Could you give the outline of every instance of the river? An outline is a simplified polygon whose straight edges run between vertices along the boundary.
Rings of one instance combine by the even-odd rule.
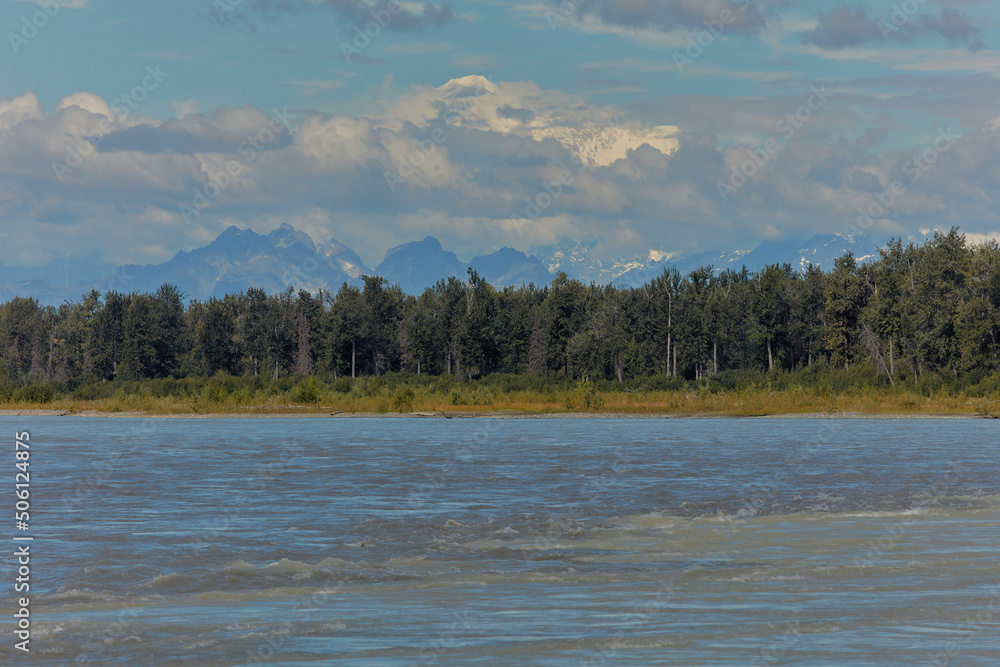
[[[997,422],[985,420],[677,419],[115,419],[2,417],[8,433],[9,538],[31,535],[30,655],[17,655],[17,665],[321,665],[996,665],[1000,663],[1000,461]],[[30,431],[31,519],[29,531],[14,530],[14,432]],[[4,559],[4,614],[12,619],[17,561]],[[15,656],[14,621],[7,620],[2,655]]]

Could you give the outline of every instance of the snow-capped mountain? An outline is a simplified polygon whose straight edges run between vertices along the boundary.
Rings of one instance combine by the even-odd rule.
[[[829,272],[835,259],[851,251],[860,263],[878,259],[878,248],[888,240],[865,236],[817,235],[806,241],[786,240],[765,241],[753,249],[691,254],[650,250],[645,256],[602,259],[595,255],[601,241],[591,238],[579,242],[564,238],[560,243],[532,249],[529,254],[506,247],[464,262],[432,236],[391,248],[377,268],[370,270],[353,250],[335,240],[318,244],[306,233],[285,224],[266,235],[235,227],[228,228],[207,246],[178,254],[162,265],[125,265],[99,279],[68,285],[34,278],[0,282],[0,301],[19,296],[33,297],[46,305],[57,305],[66,300],[77,300],[88,291],[152,292],[165,282],[176,285],[188,298],[201,300],[241,292],[255,286],[273,294],[286,289],[335,292],[345,283],[360,286],[362,274],[380,275],[413,296],[451,276],[466,281],[469,266],[497,288],[532,284],[545,287],[559,271],[583,282],[631,287],[644,284],[674,266],[683,276],[700,267],[711,266],[718,272],[731,268],[757,270],[769,264],[790,264],[794,270],[803,271],[810,263]]]
[[[649,261],[642,266],[616,276],[612,281],[614,285],[632,287],[641,285],[656,277],[669,267],[674,267],[683,275],[702,267],[712,266],[716,273],[729,269],[739,270],[745,266],[753,272],[773,264],[790,264],[794,271],[805,271],[810,264],[828,272],[834,267],[834,260],[851,252],[859,263],[876,260],[879,256],[879,249],[888,239],[878,240],[866,235],[847,236],[836,234],[815,236],[806,241],[792,240],[765,241],[753,249],[719,253],[709,252],[690,255],[683,254],[668,256],[662,259]]]
[[[596,239],[590,238],[580,241],[564,238],[558,244],[535,247],[530,252],[540,260],[552,274],[563,272],[586,283],[608,284],[617,277],[632,270],[641,269],[651,260],[644,258],[634,258],[622,257],[615,259],[601,259],[593,252],[600,242]]]
[[[333,240],[328,244],[318,246],[309,235],[285,223],[266,236],[249,230],[231,226],[207,246],[188,252],[182,251],[163,264],[142,266],[128,265],[120,267],[93,287],[100,290],[133,291],[153,291],[166,282],[174,284],[189,298],[203,300],[212,296],[219,297],[257,287],[272,293],[280,292],[290,287],[315,293],[321,289],[335,291],[344,283],[361,284],[357,277],[368,270],[354,251]]]
[[[471,267],[495,287],[499,289],[509,286],[517,286],[533,284],[538,287],[548,285],[554,277],[537,258],[508,247],[504,247],[488,255],[474,258],[470,263]]]

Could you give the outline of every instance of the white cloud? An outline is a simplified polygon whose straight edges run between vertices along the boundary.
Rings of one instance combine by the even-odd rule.
[[[58,102],[55,111],[58,112],[74,106],[84,110],[92,114],[98,114],[103,116],[108,119],[114,119],[115,115],[106,101],[99,96],[88,92],[79,92],[65,97]]]
[[[86,8],[89,4],[89,0],[55,0],[56,4],[61,8],[70,9],[81,9]],[[23,2],[30,2],[39,5],[51,5],[52,0],[19,0]]]
[[[175,115],[178,119],[197,113],[197,103],[193,100],[186,100],[179,102],[172,102],[170,106],[174,109]]]
[[[557,241],[561,235],[603,237],[606,253],[747,245],[766,236],[841,231],[928,141],[922,136],[912,146],[885,150],[880,141],[854,134],[856,115],[833,104],[821,122],[803,129],[724,203],[715,184],[740,165],[788,104],[800,105],[799,97],[739,101],[688,98],[657,105],[660,122],[644,124],[633,117],[614,118],[618,108],[593,106],[578,96],[523,81],[494,84],[481,77],[465,77],[437,87],[418,87],[398,96],[383,114],[359,118],[296,110],[291,131],[268,132],[269,114],[250,106],[199,113],[191,100],[174,104],[178,117],[163,122],[139,117],[113,119],[107,137],[107,102],[90,93],[74,93],[47,115],[33,93],[0,102],[0,222],[30,232],[5,239],[3,250],[38,262],[51,255],[99,253],[109,261],[157,262],[176,250],[198,246],[233,222],[265,229],[283,218],[317,235],[323,230],[377,262],[387,247],[433,233],[460,254],[507,244],[521,248]],[[965,134],[879,223],[879,229],[892,230],[953,223],[982,235],[1000,227],[1000,131],[991,128]],[[210,180],[235,164],[239,168],[187,224],[179,213]],[[98,146],[59,181],[52,168],[90,137],[99,136]],[[685,133],[666,123],[672,115],[688,128],[728,124],[727,146],[712,130]],[[549,200],[536,215],[526,215],[526,202],[547,194]],[[570,179],[553,195],[544,189],[567,173]],[[390,190],[386,172],[398,178]]]

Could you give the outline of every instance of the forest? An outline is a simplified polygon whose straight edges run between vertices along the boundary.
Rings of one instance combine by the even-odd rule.
[[[361,289],[345,284],[335,294],[286,291],[273,296],[258,290],[188,303],[175,287],[165,284],[152,294],[90,293],[58,307],[42,307],[31,298],[15,298],[0,307],[0,401],[45,401],[64,394],[84,399],[109,395],[117,385],[162,379],[249,378],[290,386],[305,378],[349,392],[351,378],[400,377],[419,385],[443,376],[452,384],[503,376],[518,386],[586,381],[604,388],[715,386],[725,389],[787,374],[808,385],[827,377],[855,377],[869,386],[942,388],[985,395],[996,389],[994,375],[1000,366],[1000,247],[995,242],[971,245],[956,228],[918,245],[892,240],[875,259],[861,263],[847,254],[828,273],[810,265],[802,272],[787,265],[770,265],[757,272],[703,268],[684,275],[668,269],[639,288],[586,285],[561,274],[549,285],[497,290],[471,270],[466,280],[450,278],[412,298],[379,277],[366,276]]]

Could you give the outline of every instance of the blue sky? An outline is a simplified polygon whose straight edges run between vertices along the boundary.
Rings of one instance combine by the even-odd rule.
[[[509,244],[523,250],[565,237],[602,239],[596,251],[607,256],[750,247],[764,239],[856,231],[902,235],[957,225],[980,240],[1000,233],[1000,81],[1000,13],[994,3],[959,0],[849,3],[808,0],[600,0],[395,3],[376,0],[178,0],[165,4],[119,0],[7,0],[0,4],[1,50],[0,94],[0,264],[35,267],[65,257],[101,264],[162,262],[179,250],[202,246],[231,223],[265,232],[287,221],[320,239],[338,238],[374,265],[388,248],[432,233],[463,256]],[[358,32],[382,17],[369,43],[354,40]]]

